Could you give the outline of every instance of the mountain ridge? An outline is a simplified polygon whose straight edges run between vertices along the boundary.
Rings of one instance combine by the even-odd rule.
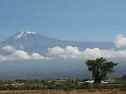
[[[35,32],[17,32],[17,33],[11,36],[7,39],[6,40],[1,42],[0,44],[0,48],[5,46],[8,45],[15,47],[13,48],[24,50],[30,52],[36,52],[43,53],[47,52],[48,48],[51,48],[57,46],[63,47],[70,46],[75,46],[81,48],[79,49],[92,48],[100,48],[104,49],[109,48],[113,48],[114,46],[114,44],[110,42],[86,42],[86,41],[84,42],[80,41],[82,42],[73,41],[61,40],[53,38],[48,37]]]

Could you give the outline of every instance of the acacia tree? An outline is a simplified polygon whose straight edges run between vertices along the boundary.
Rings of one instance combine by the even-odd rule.
[[[88,70],[91,71],[93,80],[94,80],[94,83],[99,83],[97,84],[101,83],[101,81],[105,79],[107,77],[108,73],[114,72],[113,71],[114,66],[118,65],[117,64],[112,62],[113,61],[108,61],[105,59],[101,57],[102,58],[98,58],[94,60],[87,60],[86,63],[87,67],[88,65]]]

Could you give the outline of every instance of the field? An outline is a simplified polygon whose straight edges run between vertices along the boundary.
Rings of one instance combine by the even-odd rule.
[[[102,84],[89,84],[84,81],[74,80],[0,80],[0,94],[126,94],[126,82],[125,82],[126,80],[119,79],[115,81],[117,82],[116,83]]]
[[[58,90],[12,90],[0,91],[0,94],[126,94],[126,91],[125,90],[113,89],[99,89],[101,90],[93,89],[89,89],[91,90],[85,89],[81,89],[83,90],[74,90],[70,91]]]

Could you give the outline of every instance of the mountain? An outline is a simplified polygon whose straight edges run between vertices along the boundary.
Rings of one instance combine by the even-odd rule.
[[[64,47],[69,45],[73,46],[77,46],[78,47],[81,49],[90,48],[113,48],[114,46],[114,44],[110,42],[83,42],[69,41],[59,40],[54,38],[50,38],[39,34],[35,32],[19,32],[10,37],[6,40],[1,42],[0,45],[0,47],[5,47],[3,46],[9,45],[15,47],[17,49],[26,50],[24,51],[32,52],[36,52],[43,53],[47,52],[48,48],[50,48],[56,46]]]

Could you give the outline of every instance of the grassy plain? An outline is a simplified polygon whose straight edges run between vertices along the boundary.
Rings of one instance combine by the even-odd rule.
[[[73,90],[69,91],[59,90],[10,90],[0,91],[0,94],[126,94],[126,90],[114,89],[83,89],[79,90]]]

